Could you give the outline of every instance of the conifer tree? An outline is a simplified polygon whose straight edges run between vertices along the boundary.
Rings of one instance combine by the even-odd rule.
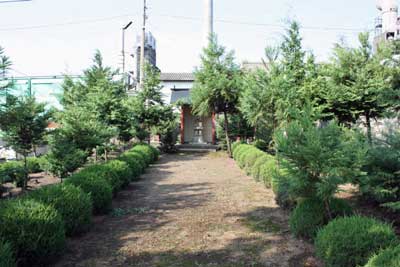
[[[238,102],[241,92],[241,72],[239,67],[235,62],[233,52],[226,52],[225,48],[218,44],[216,36],[212,36],[209,46],[203,50],[201,57],[201,65],[195,72],[195,81],[192,93],[192,102],[194,114],[201,116],[209,115],[214,112],[223,114],[224,118],[224,123],[225,133],[229,156],[232,156],[230,135],[229,132],[229,125],[228,114],[235,113],[238,108]]]

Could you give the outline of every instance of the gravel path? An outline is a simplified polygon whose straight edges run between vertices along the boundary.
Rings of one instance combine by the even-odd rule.
[[[292,238],[288,230],[287,214],[276,206],[272,191],[265,188],[248,177],[237,167],[234,161],[219,153],[209,154],[180,154],[163,156],[159,162],[150,168],[139,183],[132,184],[126,191],[121,192],[114,202],[114,212],[110,215],[96,218],[92,231],[82,237],[69,240],[66,253],[56,266],[94,266],[99,267],[120,266],[161,267],[214,267],[290,266],[309,266],[302,261],[312,254],[312,247],[306,243]]]

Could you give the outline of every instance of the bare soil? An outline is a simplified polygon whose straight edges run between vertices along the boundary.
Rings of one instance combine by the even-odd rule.
[[[67,251],[56,265],[60,267],[75,266],[93,266],[98,267],[115,266],[166,267],[239,267],[278,266],[282,267],[315,266],[312,246],[291,236],[288,227],[288,214],[275,204],[273,192],[244,174],[231,159],[220,153],[209,154],[179,154],[163,156],[159,162],[151,167],[138,183],[132,184],[124,191],[120,193],[114,203],[114,210],[109,216],[97,217],[90,232],[81,237],[68,240]]]

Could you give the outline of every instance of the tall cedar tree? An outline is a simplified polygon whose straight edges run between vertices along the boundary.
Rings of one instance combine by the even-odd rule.
[[[224,124],[227,146],[229,155],[232,156],[230,135],[229,132],[229,125],[228,114],[235,113],[238,108],[238,102],[241,91],[241,74],[240,67],[235,62],[233,51],[227,53],[224,47],[218,44],[216,36],[211,36],[209,46],[203,50],[201,58],[201,66],[195,72],[195,81],[191,96],[194,115],[202,116],[206,116],[212,113],[223,113],[224,117]]]
[[[3,132],[4,141],[18,153],[24,156],[25,178],[22,184],[22,188],[26,190],[28,179],[27,156],[33,151],[34,147],[42,142],[44,137],[50,116],[50,113],[45,110],[45,104],[38,104],[33,97],[22,97],[18,98],[12,95],[8,95],[5,103],[0,106],[0,128]]]
[[[157,128],[162,125],[164,121],[169,119],[172,111],[170,107],[164,104],[162,97],[161,89],[162,89],[159,70],[149,64],[145,64],[145,73],[144,82],[136,96],[131,99],[135,120],[137,122],[136,127],[136,136],[139,140],[143,141],[148,138],[151,132],[157,132]]]
[[[7,90],[10,85],[10,83],[8,82],[4,82],[6,77],[7,77],[7,74],[11,67],[12,63],[9,57],[5,55],[4,48],[0,47],[0,81],[3,80],[4,80],[4,81],[0,83],[0,96],[5,96],[7,92]]]
[[[392,101],[386,96],[394,94],[391,79],[385,67],[382,63],[384,59],[379,53],[374,54],[370,45],[368,32],[359,35],[360,46],[356,48],[348,48],[341,45],[337,45],[334,51],[334,55],[330,67],[330,73],[331,81],[330,90],[327,90],[325,97],[327,99],[329,111],[336,115],[340,123],[349,125],[364,117],[365,123],[367,130],[367,137],[371,143],[372,137],[371,120],[382,117],[390,107]]]
[[[104,66],[101,54],[98,50],[94,57],[92,66],[88,69],[84,71],[83,81],[75,81],[67,77],[63,85],[64,93],[62,101],[63,105],[66,110],[73,109],[77,106],[84,108],[97,115],[99,121],[108,127],[116,129],[119,139],[126,141],[133,137],[130,133],[132,127],[129,115],[128,108],[124,103],[128,97],[123,84],[122,80],[117,78],[118,71],[114,70],[109,67]]]

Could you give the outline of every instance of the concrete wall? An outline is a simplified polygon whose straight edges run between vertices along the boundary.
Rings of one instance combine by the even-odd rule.
[[[186,106],[186,107],[183,108],[185,109],[184,116],[184,142],[187,143],[191,143],[193,142],[194,134],[194,128],[197,117],[192,115],[190,108]],[[212,118],[210,117],[202,117],[201,120],[203,124],[204,129],[203,130],[203,138],[205,143],[212,143]]]

